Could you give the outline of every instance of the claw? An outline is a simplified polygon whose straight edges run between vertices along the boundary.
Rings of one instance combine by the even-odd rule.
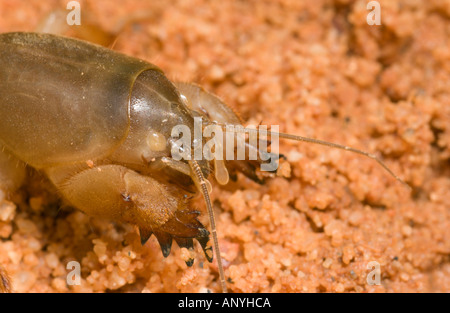
[[[209,232],[205,231],[207,232],[207,236],[199,237],[196,238],[197,240],[200,244],[207,260],[211,263],[213,260],[213,255],[212,246],[208,244],[210,240],[209,239]]]
[[[141,244],[144,245],[152,234],[155,235],[160,245],[163,256],[166,257],[171,253],[172,239],[175,240],[180,248],[187,248],[189,251],[194,249],[193,239],[195,238],[200,244],[208,261],[212,263],[212,247],[209,243],[209,237],[210,233],[205,228],[198,220],[197,218],[200,213],[199,211],[191,210],[179,210],[175,213],[175,217],[166,222],[163,226],[157,229],[151,229],[141,226],[139,228],[141,240]],[[188,266],[192,266],[194,262],[194,258],[191,258],[185,262]]]
[[[164,225],[159,228],[159,230],[170,234],[175,237],[184,238],[195,238],[202,235],[204,227],[198,220],[197,216],[201,213],[197,211],[180,210],[175,213],[175,217],[166,222]]]
[[[155,235],[159,243],[164,257],[166,257],[170,254],[172,243],[172,237],[170,234],[163,232],[154,232]]]
[[[140,236],[141,240],[141,244],[144,245],[148,240],[152,234],[152,231],[149,230],[145,228],[141,227],[139,227]]]

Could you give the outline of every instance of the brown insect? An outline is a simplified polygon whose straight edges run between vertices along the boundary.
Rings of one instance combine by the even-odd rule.
[[[13,191],[23,183],[26,165],[44,173],[68,202],[88,215],[130,223],[138,227],[143,245],[153,233],[159,242],[163,254],[166,258],[170,253],[173,239],[181,247],[193,249],[195,239],[199,242],[209,263],[213,258],[213,249],[209,243],[210,233],[197,219],[199,212],[192,209],[189,201],[198,191],[203,195],[209,215],[215,255],[218,265],[220,280],[223,291],[227,289],[216,232],[215,222],[209,194],[209,178],[214,176],[220,184],[225,184],[239,172],[260,183],[273,173],[260,171],[260,167],[279,156],[262,150],[250,140],[251,135],[265,142],[257,129],[240,127],[240,120],[232,110],[215,96],[196,85],[170,82],[161,70],[154,65],[84,41],[49,34],[27,33],[0,34],[0,163],[0,189]],[[207,138],[191,141],[189,146],[180,145],[179,136],[172,133],[178,125],[186,125],[194,139],[195,117],[202,117],[202,131],[209,126],[214,126],[225,132],[231,129],[236,138],[241,134],[245,136],[233,149],[244,149],[246,157],[255,150],[258,157],[254,160],[239,160],[214,157],[210,160],[193,158],[198,145],[205,146]],[[374,159],[394,177],[401,181],[383,162],[374,155],[342,145],[288,134],[269,131],[265,132],[269,140],[277,137],[313,143],[354,152]],[[11,291],[11,284],[5,271],[0,268],[0,291]],[[214,149],[224,148],[223,142],[217,141]],[[174,150],[186,157],[181,160],[175,157]],[[185,262],[190,267],[194,260],[190,259]]]

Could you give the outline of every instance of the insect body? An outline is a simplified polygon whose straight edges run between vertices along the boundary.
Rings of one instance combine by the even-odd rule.
[[[190,197],[199,190],[204,197],[208,208],[222,286],[226,290],[209,195],[207,178],[212,171],[218,182],[224,184],[238,171],[257,181],[262,181],[257,174],[257,166],[265,162],[259,159],[253,161],[235,160],[224,161],[216,158],[211,160],[175,159],[172,151],[181,150],[172,130],[179,125],[185,125],[194,134],[194,117],[202,117],[205,125],[236,125],[240,123],[238,117],[224,103],[195,85],[170,82],[159,68],[147,62],[120,54],[111,50],[82,41],[48,34],[26,33],[7,33],[0,36],[0,189],[12,190],[18,188],[23,180],[25,164],[45,173],[66,200],[89,215],[112,219],[137,225],[143,244],[153,233],[157,238],[164,256],[169,255],[173,239],[181,247],[193,249],[193,238],[199,242],[208,260],[212,262],[212,249],[209,243],[209,233],[197,218],[199,213],[190,207]],[[364,154],[385,165],[372,155],[343,146],[286,134],[276,134],[282,137],[327,145]],[[241,143],[247,151],[259,149],[248,142]],[[194,141],[186,152],[189,157],[198,143]],[[254,133],[254,130],[241,128],[238,132]],[[0,273],[6,287],[7,280],[0,268]],[[193,259],[185,261],[192,266]]]
[[[169,255],[173,238],[182,247],[193,248],[193,237],[199,241],[208,260],[212,260],[211,248],[208,244],[209,233],[197,219],[199,212],[192,210],[189,205],[189,198],[195,190],[196,183],[201,189],[210,170],[208,162],[192,162],[192,170],[188,163],[171,159],[173,144],[171,132],[176,125],[185,125],[193,131],[194,114],[176,88],[156,66],[86,42],[47,34],[25,33],[0,34],[0,139],[2,167],[16,172],[5,174],[0,187],[11,191],[19,186],[23,177],[24,166],[17,166],[17,162],[22,162],[46,174],[66,200],[89,215],[129,222],[139,227],[142,244],[153,234],[158,238],[164,257]],[[206,113],[195,113],[200,116],[219,116],[218,121],[235,123],[238,119],[230,109],[193,85],[179,84],[188,92],[194,91],[203,95],[204,108]],[[251,168],[240,162],[236,162],[242,168]],[[208,103],[211,99],[215,101],[209,110]],[[216,163],[216,168],[224,170],[223,165]],[[247,174],[256,177],[250,169]],[[192,265],[193,260],[187,260],[188,265]]]

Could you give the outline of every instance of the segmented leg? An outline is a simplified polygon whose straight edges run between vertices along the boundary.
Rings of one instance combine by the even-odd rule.
[[[84,169],[80,171],[67,173],[67,170],[72,171],[77,167],[57,168],[47,171],[48,175],[70,203],[90,216],[99,216],[133,224],[139,227],[142,245],[144,244],[153,233],[157,238],[165,258],[169,255],[173,239],[187,248],[192,246],[183,244],[188,240],[197,239],[200,243],[208,259],[210,254],[205,242],[205,238],[209,238],[209,233],[197,218],[200,212],[191,209],[190,204],[191,194],[175,185],[159,181],[149,176],[145,176],[120,165],[102,165],[96,167]],[[191,266],[193,261],[188,259],[187,264]]]

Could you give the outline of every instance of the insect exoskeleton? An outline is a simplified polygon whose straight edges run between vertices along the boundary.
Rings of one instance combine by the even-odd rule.
[[[211,168],[215,168],[224,183],[228,180],[224,162],[176,160],[171,157],[176,142],[171,133],[177,125],[186,126],[194,134],[194,116],[201,116],[209,123],[208,116],[222,123],[235,123],[239,120],[228,107],[196,86],[184,84],[177,86],[189,96],[199,92],[200,98],[189,100],[168,80],[160,69],[150,63],[120,54],[108,49],[82,41],[48,34],[26,33],[9,33],[0,35],[0,137],[2,170],[6,178],[0,182],[3,189],[13,190],[22,184],[24,167],[16,164],[22,162],[46,174],[69,203],[87,214],[131,223],[138,226],[143,245],[153,233],[157,238],[164,256],[169,255],[173,239],[182,247],[193,249],[193,239],[198,239],[208,260],[212,261],[209,233],[197,218],[199,213],[190,207],[189,200],[198,185],[201,191]],[[230,162],[232,171],[239,170],[257,180],[254,166],[243,161]],[[193,259],[186,262],[192,266]]]
[[[239,172],[260,183],[277,168],[260,169],[265,165],[271,165],[279,158],[252,141],[251,136],[266,144],[279,137],[325,145],[358,153],[373,158],[398,179],[380,160],[373,155],[341,145],[267,130],[264,138],[257,129],[244,128],[235,113],[215,96],[192,84],[170,82],[158,67],[147,62],[115,52],[106,48],[78,40],[49,34],[27,33],[7,33],[0,36],[0,188],[12,191],[20,186],[24,179],[25,164],[45,174],[69,203],[89,215],[130,223],[138,227],[143,245],[153,233],[157,238],[164,256],[169,256],[173,239],[181,247],[193,249],[193,238],[199,242],[209,262],[213,260],[213,250],[209,242],[209,232],[197,219],[199,213],[190,206],[190,198],[199,191],[203,196],[209,213],[215,253],[218,265],[221,285],[226,292],[226,284],[218,244],[213,213],[209,196],[210,184],[207,179],[212,175],[219,184],[225,184]],[[225,140],[214,140],[212,145],[203,135],[210,127],[209,132],[232,134]],[[1,271],[3,289],[9,289],[9,281]],[[228,157],[241,152],[241,158]],[[185,262],[192,266],[193,258]]]

